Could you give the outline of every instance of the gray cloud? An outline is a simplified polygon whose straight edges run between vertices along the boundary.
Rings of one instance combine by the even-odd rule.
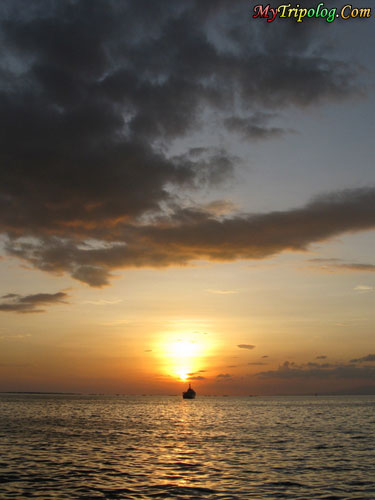
[[[277,127],[267,126],[266,123],[270,120],[273,115],[272,114],[256,113],[252,117],[246,118],[242,118],[238,116],[231,116],[225,119],[224,122],[225,127],[230,131],[239,133],[243,139],[254,140],[268,139],[269,138],[282,135],[285,131],[281,128]]]
[[[337,266],[338,269],[342,269],[351,271],[360,272],[375,272],[375,265],[373,264],[359,263],[347,263]]]
[[[220,378],[231,378],[232,376],[232,375],[227,373],[223,374],[225,373],[221,373],[219,374],[215,377]]]
[[[340,259],[334,258],[327,259],[321,258],[313,258],[308,261],[318,265],[320,269],[327,271],[342,271],[365,272],[375,272],[375,265],[368,263],[361,263],[345,262]]]
[[[243,349],[251,350],[255,348],[256,346],[248,344],[241,344],[237,345],[238,348]]]
[[[199,374],[202,373],[203,373],[207,370],[200,370],[197,372],[191,372],[187,374],[188,376],[188,380],[204,380],[207,378]]]
[[[110,273],[105,269],[99,266],[91,265],[83,265],[76,268],[72,273],[72,277],[93,287],[100,287],[104,285],[108,285],[109,281]]]
[[[199,210],[180,210],[169,217],[165,217],[154,220],[152,224],[132,225],[124,223],[101,233],[102,238],[106,238],[107,243],[101,247],[93,248],[73,240],[54,236],[45,237],[40,241],[10,238],[6,246],[7,253],[26,260],[39,269],[55,273],[68,272],[74,277],[93,286],[101,286],[108,284],[111,269],[133,267],[163,267],[173,265],[184,265],[194,260],[203,259],[218,261],[229,261],[239,259],[262,259],[287,250],[305,251],[311,243],[322,241],[339,234],[358,231],[375,227],[375,214],[373,208],[375,201],[375,188],[364,188],[334,193],[315,199],[303,207],[284,211],[253,215],[219,219]]]
[[[326,378],[347,379],[367,379],[375,382],[375,367],[366,366],[360,367],[354,365],[340,364],[335,365],[326,363],[325,364],[313,363],[309,363],[298,365],[292,362],[285,361],[278,369],[258,373],[257,376],[264,378],[287,379],[302,379],[311,378],[322,379]]]
[[[363,356],[365,357],[350,360],[351,363],[355,363],[370,362],[375,362],[375,354],[370,354],[366,356]]]
[[[188,148],[176,157],[169,148],[175,138],[186,139],[192,133],[205,129],[205,116],[215,116],[218,124],[251,140],[269,137],[283,132],[273,125],[276,112],[291,105],[304,107],[357,94],[352,67],[335,59],[332,54],[318,55],[316,29],[309,25],[293,31],[283,22],[272,28],[258,24],[256,31],[249,26],[249,2],[199,1],[149,2],[93,1],[58,2],[3,0],[0,10],[0,40],[3,48],[0,63],[0,110],[3,126],[0,131],[0,233],[8,235],[7,253],[26,260],[39,269],[59,274],[66,272],[79,281],[98,287],[108,284],[114,269],[132,267],[157,267],[186,264],[196,259],[229,260],[244,258],[263,258],[287,250],[304,250],[309,244],[346,232],[368,229],[374,225],[373,190],[359,190],[318,199],[303,207],[288,211],[230,217],[219,210],[182,208],[178,193],[225,181],[238,160],[225,151],[212,148]],[[91,248],[85,243],[92,238],[101,241],[102,247]]]
[[[65,299],[69,296],[63,292],[58,292],[54,294],[42,293],[23,296],[13,293],[5,295],[1,297],[2,301],[0,303],[0,311],[5,312],[28,313],[33,313],[44,312],[44,309],[38,308],[41,306],[49,305],[66,303]]]

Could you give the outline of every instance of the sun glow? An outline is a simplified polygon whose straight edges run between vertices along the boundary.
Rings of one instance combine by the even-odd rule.
[[[203,358],[207,350],[207,345],[194,334],[186,334],[180,335],[168,336],[163,343],[163,346],[161,354],[165,361],[165,371],[171,376],[185,382],[190,379],[202,368],[203,362]]]
[[[195,357],[198,353],[199,349],[199,345],[194,341],[184,340],[180,339],[170,345],[170,355],[176,358],[184,359],[189,358]]]
[[[176,370],[176,374],[182,382],[188,380],[189,376],[189,369],[187,368],[177,368]]]

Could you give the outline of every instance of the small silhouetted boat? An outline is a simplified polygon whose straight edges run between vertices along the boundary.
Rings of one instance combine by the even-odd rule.
[[[189,384],[189,386],[188,390],[183,392],[182,395],[183,398],[186,399],[194,399],[196,395],[196,392],[191,388],[191,384]]]

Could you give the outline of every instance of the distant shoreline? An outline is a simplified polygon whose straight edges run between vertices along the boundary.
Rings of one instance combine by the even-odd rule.
[[[53,395],[84,395],[83,393],[67,392],[57,392],[51,391],[53,392],[39,391],[0,391],[0,394],[34,394]]]
[[[233,397],[238,398],[264,398],[287,397],[331,397],[338,396],[336,397],[355,396],[375,396],[375,389],[371,392],[343,393],[323,393],[313,394],[309,393],[305,394],[286,394],[260,395],[262,394],[254,395],[238,395],[216,394],[201,394],[200,397],[207,398],[207,397],[224,398]],[[86,396],[137,396],[174,397],[178,397],[180,394],[138,394],[116,393],[94,393],[72,392],[44,391],[0,391],[0,394],[11,395],[11,394],[18,395],[63,395]]]

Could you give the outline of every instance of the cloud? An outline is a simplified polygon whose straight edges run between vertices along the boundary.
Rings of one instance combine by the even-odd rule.
[[[16,335],[10,335],[0,336],[0,340],[23,340],[23,339],[31,337],[31,334],[20,334]]]
[[[83,265],[76,268],[72,273],[72,277],[93,287],[100,287],[109,284],[109,279],[112,275],[105,269],[99,266],[87,265]]]
[[[206,212],[211,214],[215,216],[220,216],[228,214],[235,211],[236,207],[233,202],[226,200],[216,200],[201,206]]]
[[[38,269],[58,274],[66,273],[90,286],[99,287],[109,284],[113,270],[131,267],[159,267],[187,264],[198,259],[225,261],[240,259],[261,259],[288,250],[305,250],[310,244],[344,233],[370,229],[374,226],[373,204],[374,190],[366,189],[334,194],[315,200],[301,208],[261,214],[228,215],[229,202],[204,207],[185,207],[182,194],[224,182],[231,175],[238,160],[225,150],[211,147],[187,147],[178,155],[172,152],[173,140],[190,145],[192,134],[203,133],[213,116],[221,131],[224,127],[250,140],[267,139],[284,131],[273,123],[280,110],[293,106],[304,108],[358,94],[352,66],[335,59],[334,54],[320,50],[313,25],[295,34],[286,23],[280,23],[271,30],[260,24],[256,29],[249,29],[248,2],[198,1],[175,0],[172,4],[163,1],[111,2],[77,0],[73,2],[28,2],[24,0],[3,0],[0,24],[2,51],[0,62],[0,110],[3,126],[0,131],[0,232],[9,238],[6,248],[9,254],[25,260]],[[94,239],[102,244],[93,246],[88,243]]]
[[[335,271],[369,272],[375,272],[375,264],[363,263],[344,262],[340,259],[334,258],[327,259],[321,258],[313,258],[308,261],[318,265],[321,270],[334,272]]]
[[[124,300],[122,299],[109,299],[111,300],[105,299],[101,299],[99,300],[87,300],[83,301],[83,304],[90,304],[102,306],[117,304],[122,302]]]
[[[373,286],[363,285],[358,285],[353,289],[356,291],[361,293],[365,293],[374,291],[375,288]]]
[[[230,131],[239,133],[242,138],[249,140],[259,140],[281,135],[286,132],[282,128],[266,126],[265,123],[267,123],[272,116],[271,114],[257,113],[248,118],[242,118],[238,116],[231,116],[225,119],[224,122],[225,127]]]
[[[343,264],[339,266],[339,268],[344,269],[351,271],[358,272],[375,272],[375,266],[374,264],[356,263],[346,263],[348,264]]]
[[[116,320],[108,321],[100,323],[102,326],[111,327],[121,327],[128,326],[132,324],[130,320],[122,319],[118,320]]]
[[[41,293],[23,296],[13,293],[5,295],[1,297],[2,301],[0,303],[0,311],[5,312],[28,313],[33,313],[44,312],[44,309],[40,309],[39,306],[58,304],[66,303],[65,299],[69,296],[63,292],[58,292],[54,294]]]
[[[268,371],[260,372],[256,375],[261,378],[284,379],[305,379],[309,378],[318,379],[330,378],[341,379],[365,379],[375,381],[375,367],[366,366],[360,367],[354,365],[342,364],[335,365],[326,363],[322,364],[316,363],[309,363],[298,365],[292,362],[285,361],[278,369]]]
[[[220,378],[231,378],[232,376],[231,374],[225,373],[226,374],[221,373],[219,374],[215,377]]]
[[[327,356],[323,355],[320,355],[315,358],[318,360],[322,360],[327,359]]]
[[[268,363],[262,362],[249,362],[248,365],[253,366],[263,366],[267,364]]]
[[[239,293],[238,291],[234,290],[230,290],[212,289],[207,289],[206,291],[213,294],[224,295],[236,294]]]
[[[237,345],[238,348],[243,349],[251,350],[255,348],[256,346],[248,344],[241,344]]]
[[[200,370],[197,372],[191,372],[187,374],[188,376],[188,380],[204,380],[207,378],[198,374],[203,373],[207,370]]]
[[[366,356],[363,356],[365,357],[350,360],[351,363],[355,363],[370,362],[375,362],[375,354],[370,354]]]
[[[315,199],[303,207],[284,211],[220,219],[213,218],[204,212],[184,209],[150,224],[139,225],[119,224],[111,235],[107,232],[104,237],[115,239],[102,248],[88,248],[72,240],[54,236],[45,237],[40,241],[10,238],[5,247],[8,254],[24,259],[41,270],[58,273],[67,272],[76,278],[92,286],[102,286],[108,284],[112,269],[135,267],[164,267],[172,265],[183,265],[198,259],[204,259],[218,261],[229,261],[239,259],[263,259],[286,250],[305,251],[311,243],[322,241],[339,234],[375,228],[375,215],[372,209],[375,199],[375,188],[364,188],[325,195]]]

